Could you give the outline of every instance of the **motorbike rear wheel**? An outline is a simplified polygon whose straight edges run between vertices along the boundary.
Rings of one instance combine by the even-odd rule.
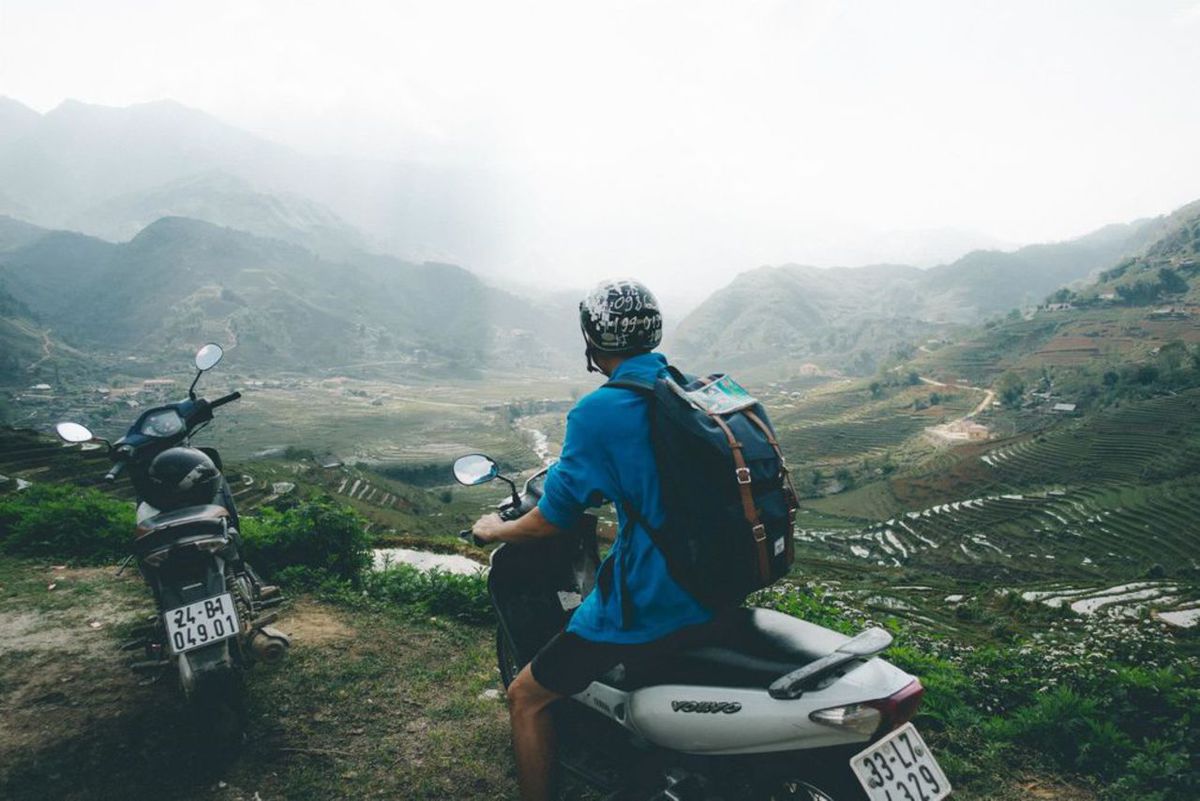
[[[194,689],[188,701],[196,731],[202,744],[216,752],[235,749],[241,745],[247,721],[247,711],[245,678],[241,670],[234,668],[208,678]]]

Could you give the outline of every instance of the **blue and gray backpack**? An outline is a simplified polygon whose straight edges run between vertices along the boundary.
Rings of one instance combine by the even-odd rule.
[[[787,573],[794,560],[793,528],[798,502],[783,455],[763,406],[727,375],[719,374],[692,380],[671,366],[653,384],[625,379],[609,381],[604,387],[634,391],[649,399],[650,433],[667,519],[658,529],[649,525],[640,511],[625,503],[626,523],[639,522],[665,557],[670,575],[707,608],[715,610],[738,605],[749,593],[773,583]],[[622,610],[627,624],[630,610]]]

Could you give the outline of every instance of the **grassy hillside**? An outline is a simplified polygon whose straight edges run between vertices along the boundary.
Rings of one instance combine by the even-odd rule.
[[[221,342],[244,368],[305,369],[374,365],[393,372],[440,370],[464,375],[492,363],[512,364],[519,353],[527,369],[558,369],[567,361],[558,344],[575,341],[559,330],[568,326],[565,316],[551,314],[523,298],[490,288],[464,269],[446,264],[412,264],[388,257],[355,252],[347,261],[331,262],[297,246],[183,218],[165,218],[152,223],[126,244],[113,244],[74,233],[50,232],[0,254],[0,276],[11,294],[57,332],[81,348],[136,355],[149,353],[183,362],[199,342]],[[9,239],[30,238],[24,228]]]
[[[1068,242],[1028,246],[1011,252],[975,251],[952,263],[925,270],[887,264],[846,270],[795,266],[765,267],[739,275],[729,286],[715,293],[681,323],[675,335],[676,350],[684,357],[722,366],[746,369],[811,362],[823,368],[858,375],[871,374],[882,365],[912,356],[923,343],[971,335],[964,327],[1021,307],[1034,307],[1056,288],[1093,278],[1122,259],[1139,254],[1145,263],[1180,262],[1179,248],[1191,248],[1194,208],[1187,207],[1165,217],[1108,227]],[[995,364],[991,354],[982,354],[980,363]],[[1180,237],[1188,241],[1182,245],[1172,244]]]

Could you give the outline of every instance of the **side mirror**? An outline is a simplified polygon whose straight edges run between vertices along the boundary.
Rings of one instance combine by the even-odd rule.
[[[489,482],[499,476],[499,468],[496,462],[487,456],[480,454],[472,454],[458,458],[455,462],[453,468],[455,479],[460,483],[467,486],[474,486]]]
[[[213,368],[220,362],[223,356],[223,349],[218,345],[214,343],[208,343],[199,349],[195,356],[194,362],[196,367],[200,372],[204,372]]]
[[[56,425],[56,432],[59,438],[68,443],[75,444],[90,442],[95,439],[94,434],[86,427],[80,424],[72,422],[63,422]]]

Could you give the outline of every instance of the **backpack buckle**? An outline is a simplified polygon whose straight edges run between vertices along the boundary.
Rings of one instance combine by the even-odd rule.
[[[749,467],[740,467],[735,469],[735,475],[737,479],[737,483],[740,485],[747,485],[751,483],[751,475]]]
[[[752,532],[756,543],[762,543],[766,538],[765,526],[761,523],[752,527]]]

